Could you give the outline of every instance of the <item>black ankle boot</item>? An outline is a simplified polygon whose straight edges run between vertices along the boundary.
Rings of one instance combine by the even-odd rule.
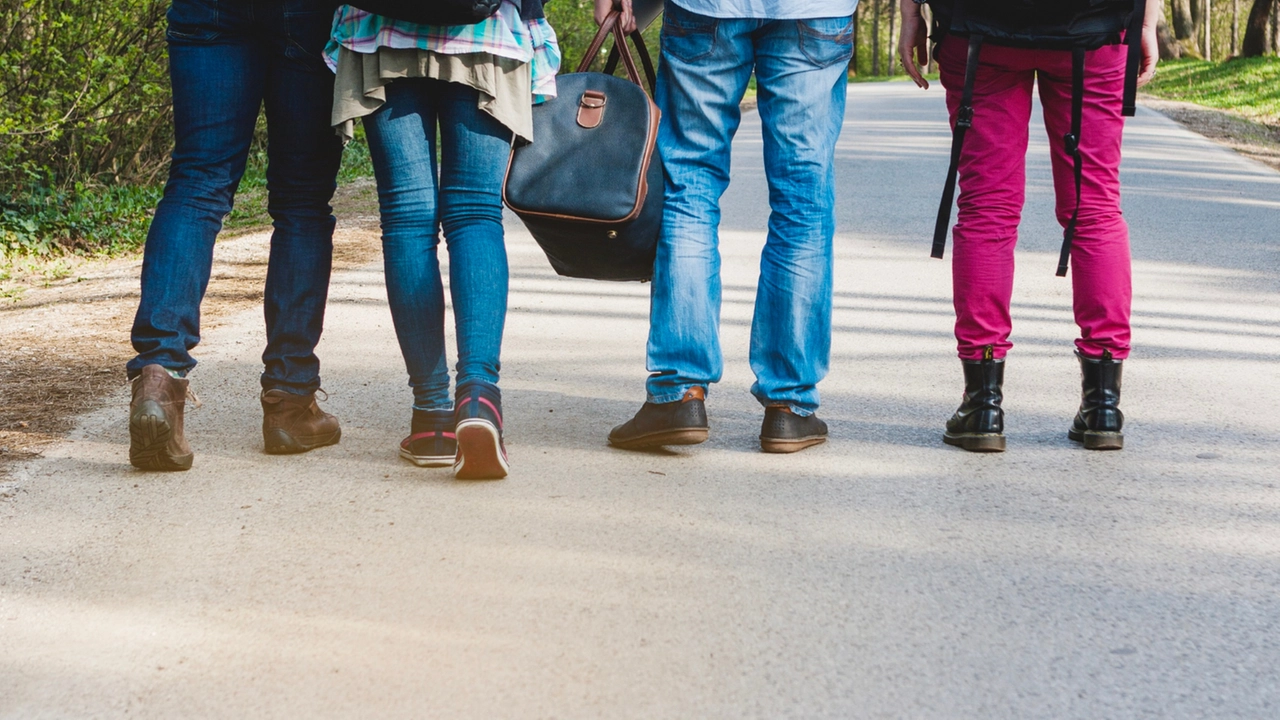
[[[1118,406],[1121,392],[1122,361],[1113,359],[1109,351],[1105,351],[1101,359],[1089,358],[1077,352],[1082,372],[1082,402],[1068,435],[1071,440],[1082,443],[1087,450],[1118,450],[1123,448],[1123,437],[1122,430],[1124,417]]]
[[[965,380],[965,392],[960,406],[946,425],[946,431],[943,438],[944,442],[974,452],[1002,452],[1007,448],[1003,431],[1002,388],[1004,368],[1004,359],[993,359],[992,348],[987,346],[982,360],[962,361]]]

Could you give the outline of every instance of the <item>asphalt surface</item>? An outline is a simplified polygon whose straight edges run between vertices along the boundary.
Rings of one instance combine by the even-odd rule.
[[[256,389],[263,335],[260,312],[246,312],[207,334],[192,381],[205,405],[187,416],[196,467],[184,474],[137,473],[127,465],[126,394],[83,420],[74,434],[0,487],[0,717],[921,718],[1278,717],[1280,706],[1280,175],[1142,110],[1127,131],[1124,206],[1133,228],[1136,349],[1125,371],[1126,450],[1086,453],[1064,437],[1079,396],[1069,282],[1054,277],[1057,247],[1044,133],[1033,133],[1006,390],[1008,453],[974,456],[940,444],[941,425],[959,400],[962,384],[951,331],[948,264],[928,258],[929,237],[949,144],[940,94],[900,84],[853,85],[840,149],[834,365],[821,391],[831,442],[791,457],[757,452],[760,409],[748,393],[747,335],[766,210],[757,116],[749,115],[739,135],[723,230],[725,377],[708,398],[713,438],[703,447],[637,454],[607,448],[606,432],[642,402],[648,287],[558,279],[519,225],[509,227],[512,283],[503,377],[512,476],[500,482],[464,482],[399,461],[395,445],[407,432],[410,399],[377,265],[336,276],[321,354],[329,408],[345,423],[342,444],[293,458],[262,455]]]

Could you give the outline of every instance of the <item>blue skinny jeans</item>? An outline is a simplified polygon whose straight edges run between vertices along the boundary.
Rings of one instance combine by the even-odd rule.
[[[445,342],[445,303],[437,249],[442,232],[449,256],[449,283],[457,340],[456,381],[481,380],[495,385],[499,380],[501,343],[507,306],[508,268],[502,221],[501,189],[512,138],[509,130],[477,107],[478,92],[468,86],[431,79],[408,78],[396,80],[386,87],[386,103],[364,121],[378,188],[387,292],[394,325],[413,389],[415,410],[435,410],[452,408]]]

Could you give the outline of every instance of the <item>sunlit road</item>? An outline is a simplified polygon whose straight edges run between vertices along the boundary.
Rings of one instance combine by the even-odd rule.
[[[1044,132],[1034,133],[1006,389],[1008,453],[974,456],[940,444],[941,425],[961,396],[960,366],[954,355],[948,264],[928,258],[929,237],[949,145],[941,94],[899,84],[851,86],[848,122],[838,151],[840,193],[833,370],[821,388],[832,441],[793,457],[757,453],[760,410],[748,393],[747,336],[766,210],[757,116],[749,113],[740,134],[723,226],[725,379],[709,396],[713,438],[704,446],[664,454],[612,451],[603,438],[641,403],[648,286],[559,280],[518,225],[510,225],[513,288],[503,367],[512,477],[497,483],[463,483],[398,460],[395,446],[407,430],[410,399],[377,265],[336,276],[321,355],[329,408],[345,423],[342,444],[295,458],[261,455],[257,391],[262,315],[249,311],[208,332],[192,382],[205,405],[188,416],[196,468],[181,475],[140,474],[127,466],[126,394],[0,488],[0,717],[928,718],[1277,717],[1280,701],[1280,174],[1232,154],[1146,110],[1129,124],[1123,182],[1135,257],[1135,349],[1125,374],[1126,450],[1087,454],[1064,436],[1079,396],[1069,281],[1053,277],[1060,233],[1053,221]]]

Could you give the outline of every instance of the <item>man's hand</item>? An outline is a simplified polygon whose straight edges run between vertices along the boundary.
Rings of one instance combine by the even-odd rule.
[[[632,8],[632,0],[595,0],[594,18],[598,26],[602,23],[614,9],[621,9],[620,25],[619,29],[625,33],[631,33],[637,29],[637,25]]]
[[[1141,46],[1142,50],[1142,61],[1137,84],[1141,87],[1153,79],[1159,57],[1157,33],[1157,25],[1163,13],[1163,4],[1161,0],[1147,0],[1146,9],[1142,30]]]
[[[919,88],[928,89],[929,84],[921,68],[928,65],[927,30],[920,5],[912,0],[900,0],[901,24],[898,51],[900,59],[906,72]],[[913,55],[918,59],[919,67],[913,59]]]

